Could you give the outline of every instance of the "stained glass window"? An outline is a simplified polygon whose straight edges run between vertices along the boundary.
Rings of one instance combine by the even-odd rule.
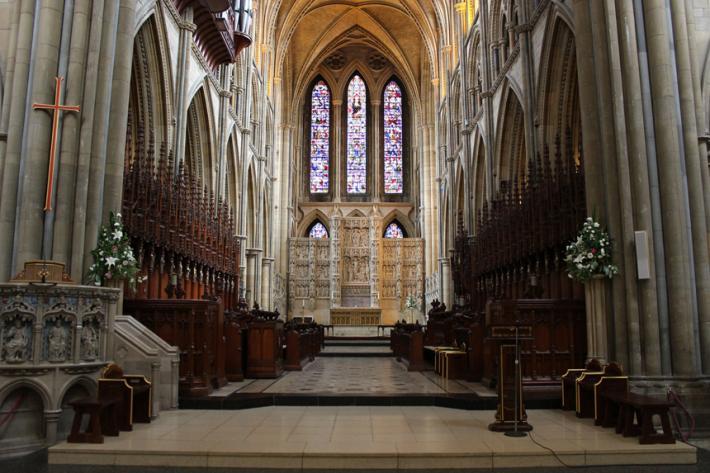
[[[326,83],[321,80],[313,87],[311,101],[310,179],[310,193],[327,193],[329,189],[330,123],[330,91]]]
[[[367,164],[367,118],[366,87],[364,81],[359,75],[355,75],[351,80],[348,87],[347,104],[347,194],[363,194],[367,192],[366,182],[367,172],[366,168]]]
[[[400,88],[395,81],[391,81],[386,87],[384,93],[384,192],[387,194],[399,194],[403,192],[403,174],[402,170],[403,160],[403,126],[402,93]]]
[[[311,226],[309,233],[309,238],[321,239],[325,239],[329,238],[328,232],[325,226],[321,222],[317,222]]]
[[[405,238],[404,232],[401,226],[395,222],[391,222],[386,228],[384,234],[384,238],[388,238],[399,239]]]

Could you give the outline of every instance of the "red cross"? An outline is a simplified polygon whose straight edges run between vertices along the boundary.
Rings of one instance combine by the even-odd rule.
[[[56,86],[54,104],[47,104],[33,103],[33,109],[42,109],[53,110],[53,119],[48,172],[48,178],[44,211],[46,212],[51,210],[51,201],[53,193],[54,175],[56,147],[60,111],[75,112],[80,112],[80,106],[73,106],[61,105],[61,85],[64,77],[55,77]]]

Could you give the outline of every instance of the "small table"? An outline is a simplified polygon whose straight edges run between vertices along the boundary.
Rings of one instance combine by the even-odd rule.
[[[109,399],[101,400],[86,398],[69,403],[74,409],[75,413],[70,434],[66,441],[70,443],[104,443],[104,435],[109,436],[118,436],[119,432],[117,418],[117,411],[119,403],[119,399]],[[84,414],[89,414],[89,424],[85,432],[80,432],[82,420]]]

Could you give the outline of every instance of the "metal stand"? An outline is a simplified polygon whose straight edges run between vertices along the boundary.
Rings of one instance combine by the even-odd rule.
[[[519,425],[519,405],[518,392],[521,381],[520,362],[519,330],[518,325],[516,323],[515,332],[515,361],[514,359],[515,368],[514,383],[515,381],[514,396],[514,429],[511,431],[506,431],[503,435],[510,437],[526,437],[527,433],[518,429]]]

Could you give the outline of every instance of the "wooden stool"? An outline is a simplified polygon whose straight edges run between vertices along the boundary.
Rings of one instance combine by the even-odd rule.
[[[119,436],[119,431],[117,421],[117,407],[119,402],[115,399],[103,400],[98,400],[87,398],[69,403],[74,409],[75,413],[70,434],[67,439],[69,443],[104,443],[104,435],[109,436]],[[89,424],[85,433],[80,432],[82,420],[84,414],[89,414]]]

